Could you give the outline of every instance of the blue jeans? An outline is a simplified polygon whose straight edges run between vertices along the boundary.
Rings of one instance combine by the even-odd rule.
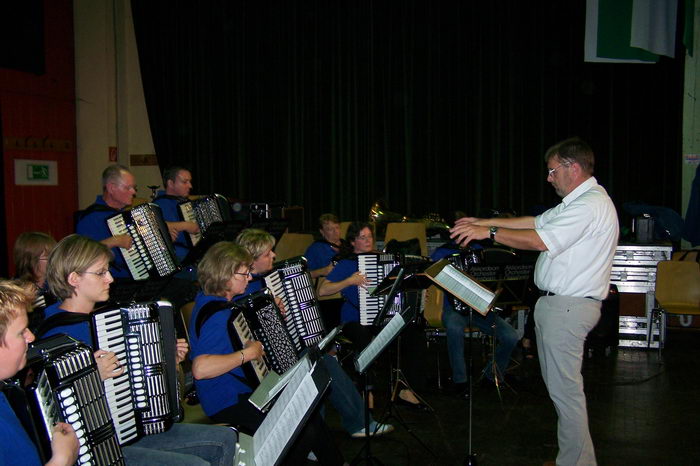
[[[213,465],[220,466],[233,464],[237,434],[231,429],[227,427],[199,424],[176,423],[168,431],[158,434],[143,437],[133,444],[122,448],[127,465],[167,465],[171,466],[206,465]]]
[[[334,357],[326,353],[323,356],[323,360],[331,378],[331,383],[329,393],[329,400],[341,416],[341,421],[344,428],[350,434],[357,432],[364,427],[364,413],[365,413],[363,401],[355,386],[350,378]],[[373,424],[374,422],[370,415],[370,423]]]
[[[442,322],[446,329],[448,355],[454,383],[467,383],[467,373],[464,352],[464,330],[469,324],[469,316],[456,311],[446,297],[443,308]],[[509,364],[511,354],[518,341],[518,335],[516,330],[493,311],[484,316],[473,311],[472,324],[487,335],[494,336],[494,323],[495,325],[495,336],[498,342],[495,351],[495,362],[501,374],[505,374]],[[484,370],[484,376],[493,381],[493,374],[488,365]]]

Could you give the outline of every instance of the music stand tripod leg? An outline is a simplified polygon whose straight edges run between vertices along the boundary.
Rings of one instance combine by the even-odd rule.
[[[371,454],[371,439],[375,432],[370,432],[370,420],[369,397],[370,389],[368,372],[366,370],[362,375],[364,411],[365,409],[364,417],[365,443],[363,447],[350,464],[355,465],[363,464],[368,465],[376,465],[383,466],[382,462]]]
[[[387,424],[391,418],[396,419],[401,426],[415,439],[418,444],[422,446],[424,450],[431,454],[434,458],[438,457],[409,426],[402,417],[399,411],[395,409],[395,402],[402,385],[413,392],[418,399],[427,406],[431,412],[434,412],[433,408],[418,395],[413,391],[400,368],[400,354],[401,336],[399,336],[396,343],[397,359],[397,366],[392,371],[390,377],[395,380],[389,380],[392,386],[390,399],[385,407],[381,417],[380,424]]]

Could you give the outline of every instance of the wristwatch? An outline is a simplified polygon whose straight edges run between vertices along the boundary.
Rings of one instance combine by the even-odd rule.
[[[498,227],[494,226],[491,226],[489,229],[489,235],[491,240],[495,241],[495,236],[498,230]]]

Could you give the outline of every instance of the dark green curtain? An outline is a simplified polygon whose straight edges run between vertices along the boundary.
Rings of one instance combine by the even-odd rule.
[[[132,8],[149,117],[160,166],[175,164],[192,167],[196,193],[218,192],[242,200],[279,202],[304,206],[307,225],[322,212],[335,211],[345,220],[366,218],[372,201],[383,198],[391,211],[418,217],[436,211],[449,219],[456,209],[476,214],[491,208],[510,208],[527,215],[535,205],[553,206],[558,200],[546,181],[543,151],[558,140],[577,135],[589,141],[597,155],[596,175],[619,206],[628,199],[680,209],[681,118],[683,59],[663,59],[656,65],[594,64],[583,63],[585,1],[517,1],[471,2],[408,0],[400,2],[363,0],[199,1],[132,1]]]

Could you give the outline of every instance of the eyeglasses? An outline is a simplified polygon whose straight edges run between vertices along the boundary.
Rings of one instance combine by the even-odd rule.
[[[244,273],[240,272],[234,272],[234,275],[238,275],[247,277],[251,277],[252,275],[250,271]]]
[[[135,192],[139,191],[138,190],[138,186],[136,185],[129,185],[121,183],[121,184],[117,185],[121,188],[127,191],[133,190]]]
[[[563,166],[568,166],[568,164],[559,164],[558,166],[550,169],[547,169],[547,177],[553,176],[556,171],[557,170]]]
[[[104,270],[104,271],[97,272],[85,271],[79,273],[95,275],[100,277],[101,278],[105,278],[107,275],[112,273],[108,270]]]

